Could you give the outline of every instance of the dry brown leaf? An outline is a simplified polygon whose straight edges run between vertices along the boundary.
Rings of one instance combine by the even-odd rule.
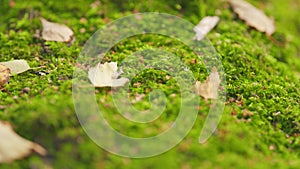
[[[74,34],[72,30],[68,27],[64,25],[56,23],[50,22],[44,19],[45,18],[40,18],[41,21],[43,26],[42,37],[44,40],[49,41],[69,42],[72,42],[75,38],[74,39]]]
[[[196,32],[195,39],[199,41],[203,39],[207,34],[208,33],[216,26],[219,21],[220,20],[218,16],[209,16],[205,17],[201,20],[197,26],[195,26],[194,31]]]
[[[44,148],[37,144],[27,140],[21,137],[13,131],[12,126],[7,122],[0,121],[0,163],[8,163],[13,161],[19,159],[23,158],[29,155],[33,152],[35,152],[41,155],[46,155],[46,151]]]
[[[124,78],[119,78],[118,80],[118,76],[123,72],[117,72],[118,69],[117,64],[116,62],[109,62],[111,63],[105,62],[107,63],[101,64],[100,63],[94,67],[90,68],[88,72],[88,76],[90,80],[95,87],[120,87],[125,85],[129,80],[130,79]]]
[[[2,64],[0,64],[0,86],[4,85],[5,84],[9,81],[10,75],[10,69],[4,65]]]
[[[22,73],[30,69],[30,67],[27,62],[26,60],[14,60],[12,61],[4,62],[0,62],[0,64],[2,64],[10,69],[10,74],[13,75]]]
[[[217,71],[216,67],[213,67],[213,70],[209,76],[204,83],[199,82],[201,81],[196,81],[195,89],[196,93],[197,94],[201,96],[205,99],[217,99],[218,95],[218,89],[221,81],[220,78],[219,73]]]
[[[265,13],[253,6],[247,2],[243,0],[229,0],[230,3],[233,8],[234,12],[237,13],[240,18],[245,21],[248,25],[257,29],[257,30],[261,32],[265,32],[268,35],[272,35],[275,31],[275,29],[274,20],[266,16]]]

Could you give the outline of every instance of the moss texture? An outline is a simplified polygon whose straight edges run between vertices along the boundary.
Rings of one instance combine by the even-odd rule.
[[[21,74],[11,77],[10,83],[4,86],[0,93],[0,119],[11,122],[19,134],[44,146],[49,151],[46,157],[33,156],[8,164],[1,164],[0,169],[43,169],[48,167],[58,169],[104,169],[126,168],[131,169],[148,168],[180,169],[208,168],[299,168],[300,126],[300,85],[299,80],[300,62],[300,3],[296,0],[251,0],[250,2],[275,18],[277,29],[271,40],[264,34],[250,28],[234,14],[228,3],[220,0],[210,1],[200,0],[172,1],[149,0],[145,1],[127,0],[76,1],[72,0],[56,1],[17,1],[1,0],[0,5],[0,56],[1,62],[16,59],[26,59],[33,69]],[[159,156],[143,159],[135,159],[123,158],[109,153],[100,148],[87,137],[80,125],[75,114],[72,98],[72,78],[75,62],[85,42],[95,31],[111,21],[135,12],[152,12],[154,11],[177,15],[195,24],[203,17],[209,15],[217,15],[222,19],[216,28],[209,33],[208,37],[219,54],[226,74],[227,101],[222,120],[215,134],[204,144],[198,144],[199,133],[209,108],[207,101],[202,100],[198,118],[194,127],[186,138],[173,149]],[[171,106],[169,113],[164,115],[152,126],[130,124],[117,115],[117,110],[113,108],[106,114],[113,126],[121,132],[134,136],[144,136],[142,132],[147,130],[148,135],[155,135],[165,123],[176,117],[176,99],[173,94],[179,91],[174,80],[166,78],[166,72],[150,69],[136,76],[131,83],[130,90],[134,93],[145,93],[147,97],[149,92],[160,87],[175,106]],[[182,44],[163,36],[156,37],[144,35],[130,38],[118,44],[105,57],[105,61],[120,61],[133,52],[143,48],[163,46],[167,50],[177,47],[176,53],[194,72],[197,79],[203,81],[207,75],[204,66],[197,61],[197,57]],[[41,30],[41,24],[39,20],[41,16],[51,21],[65,24],[74,30],[76,41],[71,45],[55,42],[45,42],[34,36],[37,30]],[[112,106],[110,88],[97,89],[97,99],[105,99],[106,106]],[[135,103],[136,109],[145,109],[149,107],[148,100]],[[47,75],[39,75],[42,70]],[[144,83],[135,86],[140,80]]]

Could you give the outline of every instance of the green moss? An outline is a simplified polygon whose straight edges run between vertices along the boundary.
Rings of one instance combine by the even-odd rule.
[[[220,0],[214,1],[195,0],[187,1],[170,1],[164,2],[157,0],[140,2],[135,0],[117,1],[101,0],[99,5],[90,6],[95,1],[34,1],[28,2],[16,1],[14,6],[10,8],[8,0],[2,0],[0,4],[0,11],[5,11],[0,20],[0,54],[1,62],[16,59],[26,59],[33,69],[12,77],[9,84],[5,85],[0,94],[0,119],[10,121],[19,134],[44,146],[49,154],[45,157],[32,156],[0,167],[4,169],[42,168],[46,165],[61,169],[105,168],[109,169],[122,168],[280,168],[298,168],[300,164],[299,158],[300,86],[296,72],[300,72],[299,7],[296,0],[282,0],[250,1],[275,18],[277,30],[274,36],[276,42],[265,35],[249,27],[234,14],[228,4]],[[198,144],[198,137],[208,111],[209,101],[201,100],[198,118],[194,127],[186,138],[172,150],[156,157],[141,159],[122,158],[107,152],[100,148],[87,137],[77,120],[72,101],[72,78],[75,62],[85,42],[95,31],[108,22],[135,12],[148,12],[155,11],[178,15],[196,24],[203,16],[219,14],[221,20],[217,27],[209,33],[208,37],[218,52],[226,74],[227,103],[222,120],[217,130],[206,144]],[[166,78],[167,72],[149,68],[134,77],[129,85],[132,99],[135,93],[144,93],[147,98],[153,89],[163,89],[171,105],[158,121],[149,126],[130,123],[120,116],[113,105],[109,88],[97,89],[97,100],[104,99],[106,104],[101,104],[112,108],[105,114],[116,129],[126,134],[138,137],[155,135],[176,117],[179,94],[178,86],[174,78]],[[169,52],[174,52],[193,72],[196,79],[203,81],[207,75],[204,65],[184,44],[164,36],[141,35],[124,40],[115,46],[105,57],[105,61],[122,61],[135,51],[160,47]],[[66,24],[74,30],[76,37],[76,42],[70,46],[68,44],[53,42],[45,42],[34,36],[37,29],[41,29],[40,16],[53,21]],[[148,99],[133,104],[137,109],[144,110],[150,106]],[[24,92],[24,87],[30,87],[30,92]],[[40,76],[39,71],[47,72]],[[124,75],[132,73],[129,69]],[[84,17],[86,21],[80,21]],[[245,114],[246,110],[251,114]]]

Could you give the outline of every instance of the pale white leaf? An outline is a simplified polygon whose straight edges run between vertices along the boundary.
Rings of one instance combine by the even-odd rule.
[[[24,72],[30,69],[30,67],[27,62],[26,60],[15,60],[11,61],[5,62],[0,62],[0,64],[2,64],[9,68],[10,70],[11,75],[19,74]]]
[[[214,67],[213,66],[213,70],[209,76],[204,83],[199,82],[201,81],[196,81],[195,87],[196,93],[197,94],[201,96],[206,99],[217,99],[218,97],[218,89],[221,82],[219,73],[218,73],[216,68]]]
[[[44,148],[37,144],[28,140],[24,139],[14,132],[10,124],[6,122],[0,121],[0,163],[8,163],[18,159],[21,159],[29,155],[33,152],[35,152],[41,155],[45,155],[46,154],[46,150]]]
[[[194,31],[196,32],[195,39],[199,41],[203,39],[207,34],[208,33],[216,26],[219,21],[220,20],[218,16],[209,16],[205,17],[201,20],[197,26],[195,26]]]
[[[88,76],[93,85],[97,87],[120,87],[125,85],[129,80],[130,79],[125,78],[121,78],[117,79],[118,77],[122,72],[118,72],[117,62],[111,62],[109,63],[107,62],[103,64],[99,63],[94,67],[90,68],[88,72]]]
[[[266,14],[249,3],[243,0],[229,0],[230,3],[235,13],[237,13],[239,17],[240,18],[245,21],[248,25],[255,28],[259,31],[261,32],[265,32],[268,35],[272,35],[275,31],[275,29],[274,20],[265,15]]]
[[[44,40],[49,41],[69,42],[72,42],[74,39],[74,34],[72,30],[68,27],[62,24],[55,23],[51,22],[48,21],[43,18],[40,18],[41,21],[43,26],[42,37]]]

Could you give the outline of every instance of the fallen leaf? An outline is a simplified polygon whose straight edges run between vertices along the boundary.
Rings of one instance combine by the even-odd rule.
[[[75,41],[74,40],[74,34],[72,30],[68,27],[64,25],[56,23],[50,22],[44,19],[45,18],[40,18],[41,21],[43,26],[42,37],[44,40],[49,41],[69,42]]]
[[[218,89],[221,81],[220,78],[219,73],[217,71],[216,67],[213,67],[213,70],[209,76],[204,83],[199,82],[201,81],[196,81],[195,89],[197,94],[201,96],[205,99],[217,99],[218,95]]]
[[[233,8],[234,12],[238,14],[239,18],[240,18],[245,21],[248,25],[255,28],[259,31],[261,32],[265,32],[268,35],[272,35],[275,31],[275,29],[274,20],[266,16],[263,12],[247,2],[243,0],[229,0],[230,3]]]
[[[218,16],[209,16],[205,17],[201,20],[197,26],[195,26],[194,30],[196,33],[194,40],[195,39],[199,41],[203,39],[207,34],[208,33],[216,26],[219,21],[220,20]]]
[[[103,64],[98,64],[94,67],[90,68],[88,72],[88,76],[90,80],[95,87],[117,87],[124,86],[129,80],[130,79],[124,78],[117,79],[118,77],[122,72],[117,72],[118,69],[117,64],[116,62],[111,62],[109,63],[107,62]]]
[[[4,85],[5,84],[9,81],[10,75],[10,69],[4,65],[2,64],[0,64],[0,86]]]
[[[30,69],[30,67],[27,62],[26,60],[14,60],[12,61],[4,62],[0,62],[0,64],[2,64],[10,69],[10,74],[13,75],[22,73]]]
[[[29,155],[33,152],[35,152],[41,155],[46,155],[46,151],[44,148],[37,144],[25,139],[21,137],[13,131],[12,126],[7,122],[0,121],[0,163],[8,163],[13,161],[19,159],[23,158]]]

